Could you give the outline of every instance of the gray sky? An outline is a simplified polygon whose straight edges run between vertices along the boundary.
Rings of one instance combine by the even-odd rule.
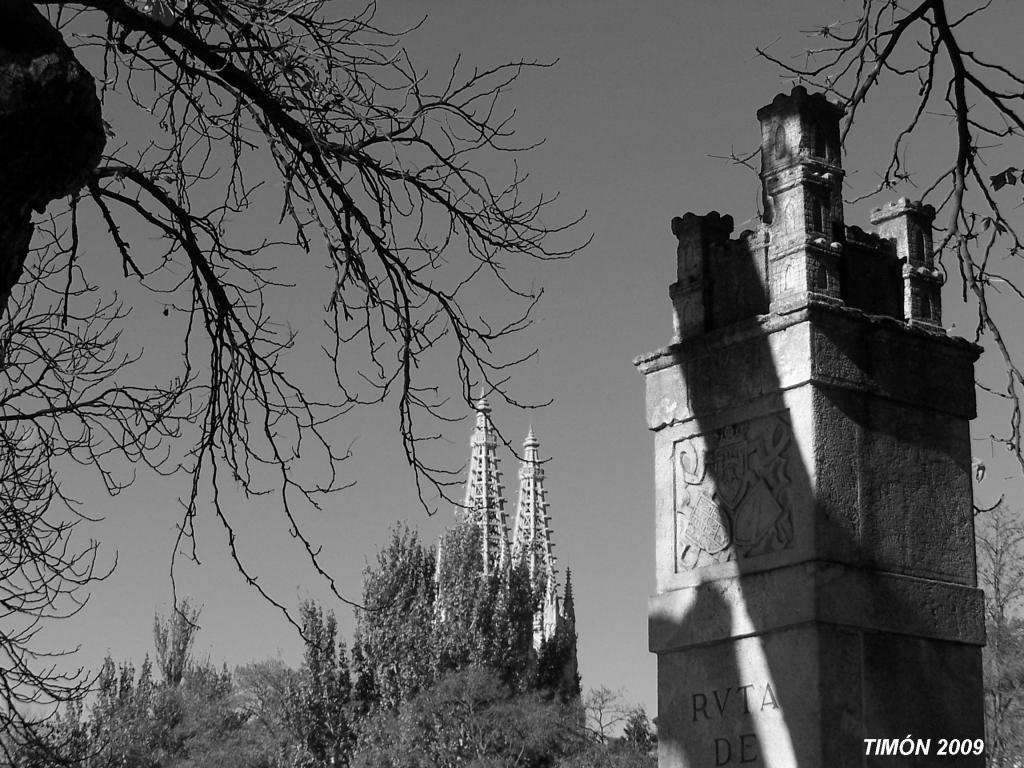
[[[532,422],[548,463],[546,479],[559,568],[573,568],[583,686],[625,688],[626,698],[655,711],[655,658],[646,651],[646,600],[653,587],[653,440],[644,427],[643,382],[632,366],[633,357],[668,343],[673,329],[667,287],[674,277],[674,244],[668,222],[687,211],[732,213],[740,231],[756,213],[757,181],[752,172],[711,156],[751,151],[760,139],[754,112],[792,84],[753,52],[759,44],[784,57],[801,50],[803,31],[850,16],[858,6],[841,2],[548,2],[381,2],[378,19],[384,27],[405,27],[428,15],[407,42],[417,66],[442,79],[456,54],[481,67],[519,58],[558,61],[557,67],[526,73],[512,94],[522,140],[546,142],[524,161],[534,189],[561,193],[557,211],[566,218],[588,211],[580,236],[594,232],[592,246],[568,263],[514,265],[511,274],[544,286],[545,296],[525,343],[540,348],[538,357],[520,368],[512,388],[525,401],[555,400],[549,408],[528,414],[494,402],[494,423],[518,446]],[[111,501],[87,483],[78,495],[105,519],[87,532],[102,541],[108,559],[117,551],[118,568],[82,613],[50,636],[53,641],[82,643],[77,662],[96,668],[105,653],[138,660],[150,650],[153,612],[169,610],[169,564],[185,481],[141,475],[134,486]],[[349,420],[337,428],[338,443],[354,442],[355,457],[343,467],[355,484],[321,513],[305,509],[301,515],[347,596],[358,599],[363,565],[385,544],[389,525],[403,519],[431,540],[451,519],[450,505],[428,518],[419,507],[394,434],[398,416],[381,409]],[[293,629],[244,585],[227,560],[224,535],[209,515],[198,520],[202,565],[178,570],[179,591],[203,605],[197,651],[230,665],[277,654],[296,664],[302,649]],[[278,599],[293,603],[310,596],[332,606],[268,501],[236,499],[231,510],[243,536],[240,545]],[[851,195],[871,185],[885,132],[900,109],[899,93],[869,102],[844,159]],[[997,0],[976,33],[988,51],[1008,51],[1002,63],[1017,62],[1022,15],[1019,4]],[[436,461],[458,466],[467,459],[472,417],[450,427]],[[176,355],[160,346],[160,305],[136,309],[140,338],[149,353]],[[516,461],[507,451],[502,456],[510,515],[514,512]],[[955,283],[947,292],[946,320],[970,329],[969,318],[957,309]],[[1001,412],[986,405],[974,434],[982,436],[998,427]],[[326,301],[326,296],[290,295],[288,312]],[[882,198],[847,210],[847,223],[866,224],[866,211]],[[985,500],[1019,488],[1008,482],[981,489]],[[926,170],[941,139],[912,159]],[[334,605],[345,634],[353,625],[348,607]],[[1012,471],[997,459],[992,484]],[[978,440],[977,454],[990,462],[988,442]],[[909,187],[887,197],[915,194]]]

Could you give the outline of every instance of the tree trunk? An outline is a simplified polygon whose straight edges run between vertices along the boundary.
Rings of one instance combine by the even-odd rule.
[[[10,293],[20,278],[32,233],[31,212],[42,211],[50,201],[79,190],[99,161],[105,141],[100,104],[93,79],[43,15],[27,0],[4,0],[0,5],[0,314],[6,309]]]

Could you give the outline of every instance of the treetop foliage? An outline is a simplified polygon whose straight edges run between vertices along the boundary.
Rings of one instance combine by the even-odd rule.
[[[648,725],[642,712],[632,713],[625,743],[615,747],[615,756],[586,727],[574,663],[570,667],[572,680],[554,673],[559,645],[546,643],[536,655],[532,647],[533,598],[525,564],[488,576],[463,567],[462,559],[482,561],[480,528],[464,521],[443,537],[441,563],[408,527],[395,528],[388,543],[365,573],[364,600],[350,657],[333,613],[310,601],[299,607],[305,648],[300,669],[290,669],[279,660],[256,662],[229,672],[192,656],[200,613],[184,599],[182,611],[155,619],[153,629],[160,679],[147,655],[140,667],[107,659],[98,674],[96,695],[86,708],[76,699],[48,724],[43,739],[27,746],[1,740],[16,767],[65,765],[95,768],[115,764],[131,768],[181,767],[217,764],[258,768],[326,768],[330,766],[518,766],[536,768],[577,765],[582,754],[595,763],[653,768]],[[442,607],[464,606],[466,616],[442,615]],[[452,643],[450,638],[465,633],[464,642]]]
[[[579,696],[578,679],[563,681],[562,670],[575,655],[575,633],[566,630],[557,643],[546,644],[535,660],[532,645],[534,611],[538,597],[532,593],[525,563],[520,563],[506,571],[483,575],[481,528],[466,520],[446,531],[439,544],[440,557],[407,528],[396,529],[388,546],[381,553],[375,565],[364,572],[363,608],[358,611],[353,657],[356,690],[374,698],[383,708],[393,709],[450,672],[476,665],[492,669],[512,691],[539,690],[556,693],[565,701]]]

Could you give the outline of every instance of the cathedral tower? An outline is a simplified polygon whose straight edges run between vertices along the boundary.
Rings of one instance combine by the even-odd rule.
[[[485,397],[481,396],[476,405],[476,424],[471,440],[471,457],[464,504],[459,513],[479,526],[482,530],[483,562],[483,574],[495,573],[506,565],[508,550],[507,525],[499,464],[496,453],[497,439],[490,417],[490,406]]]
[[[512,556],[517,563],[521,558],[525,560],[530,577],[530,583],[535,592],[540,588],[544,595],[542,604],[535,615],[533,646],[538,649],[544,640],[553,637],[561,613],[557,587],[555,563],[551,538],[550,519],[547,514],[548,505],[544,485],[544,469],[539,457],[539,443],[531,427],[523,445],[523,459],[519,472],[519,494],[512,546]]]
[[[477,527],[482,532],[482,558],[479,573],[471,573],[477,566],[464,555],[438,542],[436,578],[437,590],[435,621],[452,626],[452,631],[473,632],[480,591],[474,586],[464,589],[474,575],[488,587],[499,602],[515,592],[518,600],[525,596],[519,579],[528,577],[532,604],[532,617],[521,603],[506,619],[514,622],[513,632],[519,661],[529,658],[526,670],[539,690],[549,690],[566,702],[580,697],[574,601],[569,572],[563,592],[558,582],[544,480],[546,475],[539,454],[539,442],[531,429],[523,443],[523,458],[519,472],[519,497],[512,539],[508,536],[497,450],[499,441],[490,416],[490,406],[482,395],[476,406],[476,422],[471,441],[471,457],[464,504],[456,509],[461,521]],[[453,587],[444,574],[459,573],[460,587]],[[528,630],[531,637],[530,648],[518,646],[520,641],[525,645]],[[527,574],[518,569],[525,565]]]

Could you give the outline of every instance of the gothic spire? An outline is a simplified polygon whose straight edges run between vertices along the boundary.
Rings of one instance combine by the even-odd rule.
[[[555,560],[547,510],[548,505],[544,485],[544,468],[539,459],[539,443],[531,428],[523,444],[523,459],[519,472],[519,495],[512,546],[512,556],[517,559],[522,557],[526,559],[532,587],[541,583],[554,580],[555,570]]]
[[[535,623],[534,645],[538,647],[541,641],[553,635],[558,613],[558,607],[555,559],[551,538],[550,519],[547,514],[548,505],[544,485],[544,469],[539,457],[539,443],[531,427],[523,444],[523,459],[519,472],[519,494],[512,546],[512,555],[515,560],[525,560],[529,574],[531,587],[535,592],[543,588],[544,599]]]
[[[565,584],[562,603],[562,614],[565,620],[575,626],[575,612],[573,591],[571,573],[571,569],[567,568],[566,571]]]
[[[508,544],[507,524],[498,458],[496,453],[497,439],[490,417],[491,407],[482,392],[476,406],[476,424],[471,439],[471,455],[464,506],[458,512],[478,525],[482,532],[483,574],[495,573],[503,567],[507,559]]]

